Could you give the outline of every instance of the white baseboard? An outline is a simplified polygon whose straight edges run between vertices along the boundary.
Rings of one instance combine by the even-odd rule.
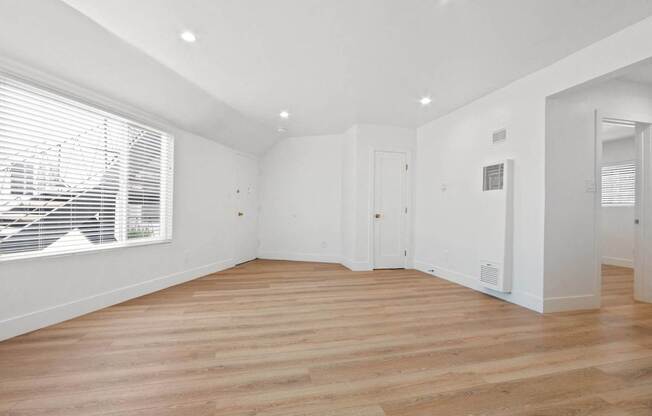
[[[0,321],[0,341],[55,324],[110,306],[172,286],[235,266],[233,260],[227,260],[209,264],[184,271],[160,277],[87,297],[77,300]]]
[[[542,298],[536,296],[530,293],[514,291],[511,293],[503,293],[494,291],[481,285],[478,278],[465,274],[444,268],[432,265],[422,261],[414,260],[415,269],[472,289],[518,305],[540,313],[544,311],[544,306]]]
[[[544,305],[543,309],[544,313],[571,311],[581,310],[600,309],[600,298],[591,293],[587,295],[581,295],[561,297],[549,297],[544,299]]]
[[[341,257],[337,255],[333,255],[310,253],[275,252],[260,252],[257,257],[261,259],[276,260],[301,261],[312,262],[337,263],[341,263]]]
[[[345,259],[337,255],[328,255],[308,253],[278,252],[260,252],[257,257],[261,259],[295,261],[317,262],[332,263],[339,263],[353,271],[368,271],[373,270],[373,266],[367,262],[353,261],[349,259]]]
[[[614,257],[609,257],[605,256],[600,260],[602,260],[602,264],[609,265],[624,267],[633,268],[634,264],[633,259],[622,258]]]
[[[351,261],[353,260],[347,259],[342,259],[341,264],[349,269],[353,271],[368,271],[373,270],[373,266],[367,262]]]

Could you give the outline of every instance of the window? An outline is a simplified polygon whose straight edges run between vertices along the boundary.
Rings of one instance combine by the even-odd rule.
[[[9,167],[10,177],[10,189],[12,195],[28,195],[33,193],[33,167],[28,163],[23,163],[15,162]]]
[[[601,202],[603,207],[619,207],[634,206],[636,193],[635,189],[636,185],[636,163],[633,161],[628,161],[615,164],[605,165],[602,168],[602,189]]]
[[[34,87],[0,74],[0,260],[41,255],[66,253],[170,240],[172,227],[172,169],[173,138],[166,133]]]

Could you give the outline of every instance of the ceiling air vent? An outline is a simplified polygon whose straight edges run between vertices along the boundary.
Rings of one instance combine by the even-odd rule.
[[[494,144],[501,143],[506,141],[507,133],[506,129],[500,129],[502,130],[495,131],[492,136],[492,143]]]

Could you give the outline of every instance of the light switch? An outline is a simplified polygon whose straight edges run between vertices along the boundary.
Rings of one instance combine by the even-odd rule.
[[[585,180],[585,192],[588,193],[595,193],[597,190],[596,184],[594,180]]]

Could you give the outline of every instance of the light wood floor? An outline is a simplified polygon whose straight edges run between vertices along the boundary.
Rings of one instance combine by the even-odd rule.
[[[338,265],[264,261],[255,261],[225,272],[215,274],[0,343],[0,415],[109,415],[132,416],[277,415],[370,416],[419,415],[430,416],[481,415],[558,416],[601,415],[652,415],[652,306],[631,301],[631,270],[605,267],[605,306],[601,311],[568,313],[544,316],[415,271],[351,272]]]

